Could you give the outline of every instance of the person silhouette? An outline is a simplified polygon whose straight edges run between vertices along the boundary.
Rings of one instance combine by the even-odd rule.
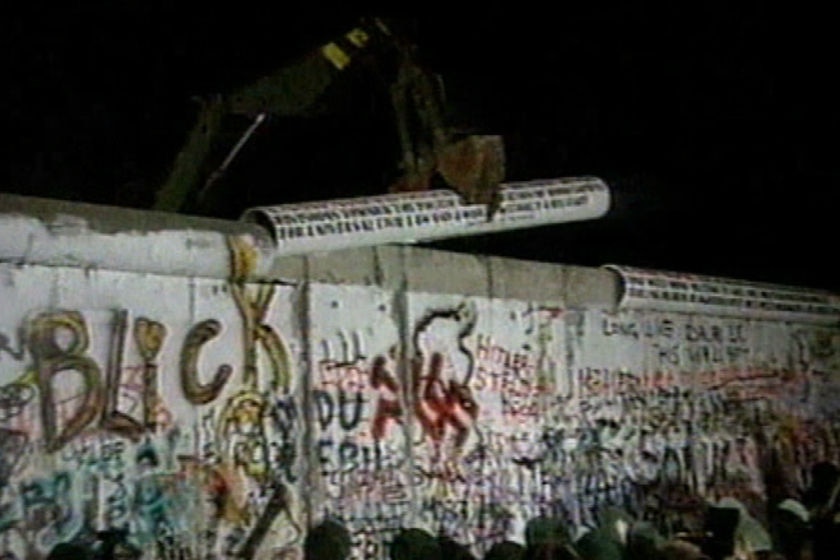
[[[75,543],[64,542],[58,544],[53,547],[47,556],[45,560],[89,560],[93,558],[89,551],[86,547]]]
[[[346,560],[350,555],[352,547],[351,535],[344,525],[334,520],[326,519],[309,530],[304,540],[304,560]]]

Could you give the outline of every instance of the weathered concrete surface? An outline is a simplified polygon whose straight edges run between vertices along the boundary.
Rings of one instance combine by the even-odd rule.
[[[191,230],[208,231],[230,235],[251,235],[259,237],[268,237],[267,233],[250,223],[188,216],[171,213],[131,209],[120,207],[55,200],[4,193],[0,193],[0,215],[18,215],[36,219],[46,224],[53,224],[70,221],[84,227],[88,231],[109,234],[125,232],[147,232],[169,230]]]
[[[246,240],[259,251],[271,250],[272,245],[266,233],[250,224],[198,218],[185,218],[161,212],[144,212],[120,208],[55,201],[1,194],[0,203],[0,261],[55,266],[63,266],[171,275],[229,278],[228,240],[234,237]]]
[[[810,465],[822,460],[840,461],[840,329],[837,322],[716,315],[695,304],[676,312],[618,308],[621,285],[614,271],[434,252],[415,247],[385,246],[293,257],[273,254],[257,232],[168,226],[162,231],[55,227],[19,212],[0,218],[0,552],[12,558],[43,558],[57,543],[74,540],[94,548],[98,530],[126,529],[125,542],[143,551],[143,558],[231,558],[297,557],[307,526],[331,515],[351,529],[356,558],[383,558],[396,528],[412,525],[446,533],[479,553],[503,538],[520,538],[524,522],[541,514],[558,515],[577,527],[588,525],[603,504],[620,504],[665,526],[696,505],[728,495],[739,497],[760,517],[765,504],[803,490]],[[26,249],[32,234],[39,250]]]

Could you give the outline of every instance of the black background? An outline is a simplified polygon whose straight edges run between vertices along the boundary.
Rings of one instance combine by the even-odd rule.
[[[830,13],[752,3],[722,5],[691,3],[691,9],[631,6],[616,9],[558,6],[544,12],[489,5],[463,13],[428,7],[402,20],[418,44],[423,62],[443,76],[454,119],[480,132],[504,135],[510,180],[587,174],[602,177],[612,188],[614,200],[609,216],[596,221],[437,243],[442,248],[569,264],[594,265],[617,263],[838,290],[835,194],[839,182],[836,135],[840,118],[837,33]],[[2,151],[2,191],[148,208],[197,114],[193,95],[227,91],[254,80],[350,28],[363,13],[329,11],[282,16],[275,8],[174,9],[160,3],[126,3],[6,15],[2,21],[4,82],[2,119],[9,146]],[[248,205],[383,193],[396,162],[397,144],[386,100],[377,81],[361,75],[350,80],[340,103],[350,110],[336,117],[276,120],[259,133],[225,179],[234,196],[219,216],[234,218]]]

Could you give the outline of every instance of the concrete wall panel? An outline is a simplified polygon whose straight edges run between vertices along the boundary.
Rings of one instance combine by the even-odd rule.
[[[552,510],[566,489],[545,483],[540,474],[545,423],[551,422],[557,392],[563,389],[564,331],[562,321],[563,308],[526,301],[419,294],[408,295],[410,401],[412,410],[411,437],[421,527],[444,533],[482,553],[493,541],[520,534],[526,520]]]
[[[412,510],[413,495],[411,463],[407,438],[405,393],[399,370],[400,328],[393,292],[358,286],[314,284],[309,288],[308,309],[311,367],[308,379],[311,441],[310,449],[311,511],[314,523],[328,517],[342,521],[350,531],[358,558],[384,555],[383,543],[388,542]]]
[[[718,315],[694,303],[681,311],[619,308],[619,284],[613,271],[526,263],[400,247],[382,247],[291,257],[268,254],[263,246],[207,229],[200,247],[168,228],[164,236],[201,265],[190,275],[188,261],[166,272],[162,246],[131,252],[162,237],[121,231],[108,238],[107,255],[97,254],[97,239],[113,235],[102,231],[46,229],[35,219],[20,216],[0,222],[6,233],[37,233],[39,246],[52,256],[31,263],[15,237],[0,255],[0,556],[18,559],[43,559],[59,542],[75,542],[93,551],[112,545],[137,549],[144,558],[299,558],[307,529],[329,517],[343,523],[351,534],[353,559],[386,559],[390,541],[400,527],[418,527],[448,536],[479,554],[504,537],[522,540],[524,525],[536,516],[557,516],[576,531],[593,524],[604,505],[618,505],[668,531],[695,523],[703,505],[732,495],[760,519],[769,503],[800,494],[810,484],[810,468],[819,461],[840,462],[840,328],[826,313],[798,321],[793,310],[778,320],[746,313]]]

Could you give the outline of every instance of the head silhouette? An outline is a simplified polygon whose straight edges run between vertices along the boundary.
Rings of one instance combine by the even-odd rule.
[[[437,540],[429,533],[420,529],[414,528],[399,531],[391,544],[390,551],[390,556],[391,560],[442,560],[441,547]]]
[[[525,548],[520,544],[510,541],[504,541],[495,544],[488,550],[483,559],[484,560],[525,560]]]
[[[350,556],[352,541],[349,531],[339,522],[332,520],[325,520],[319,524],[311,528],[304,541],[304,554],[305,560],[345,560]]]
[[[52,549],[46,558],[46,560],[85,560],[93,558],[86,548],[81,545],[72,543],[59,543]]]

